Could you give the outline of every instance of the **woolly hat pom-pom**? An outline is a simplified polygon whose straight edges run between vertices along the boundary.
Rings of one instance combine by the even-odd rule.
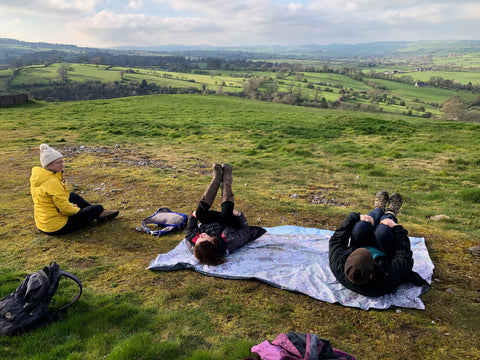
[[[50,147],[46,144],[41,144],[39,147],[40,151],[44,151],[48,149]]]

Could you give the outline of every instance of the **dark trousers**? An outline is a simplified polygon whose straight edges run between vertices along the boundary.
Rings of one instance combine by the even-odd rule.
[[[238,217],[233,214],[234,207],[234,203],[230,201],[226,201],[221,204],[221,212],[210,210],[210,206],[206,203],[202,201],[200,201],[197,207],[196,212],[196,216],[197,220],[204,224],[211,223],[221,223],[227,226],[230,226],[234,228],[240,228],[240,223]]]
[[[69,198],[70,202],[77,205],[81,209],[78,213],[74,215],[69,217],[67,222],[65,226],[61,229],[47,234],[52,235],[61,235],[70,233],[84,228],[90,223],[94,220],[99,218],[104,209],[102,205],[92,205],[85,200],[79,195],[75,193],[71,192]]]
[[[386,218],[389,218],[397,222],[397,219],[395,215],[390,213],[385,214],[383,210],[379,208],[376,208],[367,214],[373,218],[375,226],[372,226],[369,222],[361,221],[356,223],[352,231],[350,245],[355,248],[372,246],[378,249],[388,255],[393,256],[395,252],[395,245],[396,239],[393,230],[388,226],[380,223],[380,221]]]

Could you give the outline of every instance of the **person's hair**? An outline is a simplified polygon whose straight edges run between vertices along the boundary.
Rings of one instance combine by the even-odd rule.
[[[223,257],[218,251],[218,241],[215,237],[211,237],[213,238],[213,243],[209,241],[203,241],[194,246],[194,256],[198,259],[201,264],[210,265],[219,265],[225,262],[224,261]]]

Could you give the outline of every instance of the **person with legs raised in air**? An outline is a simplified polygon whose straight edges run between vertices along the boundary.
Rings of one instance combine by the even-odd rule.
[[[212,265],[218,265],[225,262],[225,256],[235,251],[246,243],[255,239],[265,233],[265,229],[255,226],[249,226],[244,214],[237,211],[234,207],[234,195],[232,189],[233,176],[232,173],[232,167],[228,164],[221,165],[216,163],[212,165],[212,178],[207,188],[201,198],[195,211],[190,214],[187,225],[187,234],[185,238],[190,249],[201,264]],[[212,210],[212,206],[221,185],[221,211]]]

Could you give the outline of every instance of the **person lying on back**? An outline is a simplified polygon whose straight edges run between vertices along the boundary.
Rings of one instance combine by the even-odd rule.
[[[187,225],[187,234],[185,238],[190,249],[201,264],[212,265],[219,265],[225,262],[224,257],[241,247],[248,242],[254,240],[266,232],[263,228],[256,226],[249,226],[245,215],[234,209],[234,197],[232,189],[232,167],[228,164],[213,164],[212,168],[213,172],[211,181],[201,198],[196,209],[189,217]],[[221,212],[217,211],[211,209],[220,186],[222,187],[221,204]]]
[[[412,282],[417,286],[428,285],[428,283],[412,270],[414,263],[407,230],[399,225],[396,217],[403,203],[401,195],[396,193],[390,197],[386,191],[379,191],[376,196],[374,209],[366,215],[352,212],[335,231],[329,241],[329,257],[330,267],[337,280],[348,289],[365,296],[376,297],[393,292],[401,283]]]

